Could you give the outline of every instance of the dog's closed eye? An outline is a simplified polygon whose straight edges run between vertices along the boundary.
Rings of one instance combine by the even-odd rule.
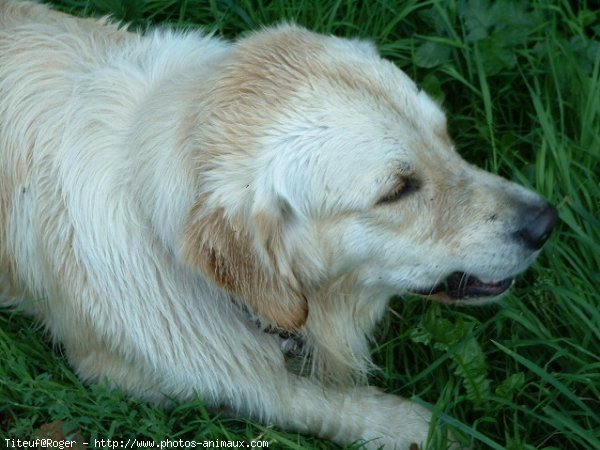
[[[421,186],[420,180],[413,176],[404,176],[399,178],[398,182],[392,191],[391,191],[382,198],[378,200],[377,205],[382,204],[391,203],[396,201],[411,193],[416,192]]]

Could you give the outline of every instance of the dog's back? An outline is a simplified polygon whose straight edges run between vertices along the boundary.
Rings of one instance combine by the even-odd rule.
[[[28,287],[33,295],[43,297],[49,286],[38,283],[50,274],[35,273],[38,261],[46,261],[48,267],[70,267],[72,262],[50,260],[58,253],[65,257],[72,247],[73,230],[69,230],[80,211],[79,202],[87,203],[95,211],[97,231],[106,223],[106,235],[118,233],[119,221],[107,222],[121,200],[132,222],[140,222],[135,205],[127,205],[127,192],[141,175],[131,166],[137,144],[132,141],[143,136],[130,131],[144,100],[156,94],[154,88],[169,77],[184,71],[188,61],[199,61],[221,51],[225,45],[196,34],[179,35],[167,32],[148,38],[131,33],[108,21],[76,18],[35,3],[1,0],[0,5],[0,171],[0,268],[18,288]],[[106,192],[98,191],[99,186],[109,186]],[[154,112],[162,116],[163,110]]]

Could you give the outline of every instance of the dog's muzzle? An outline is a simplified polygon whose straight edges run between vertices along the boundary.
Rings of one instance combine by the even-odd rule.
[[[444,281],[426,290],[420,290],[413,293],[440,300],[444,302],[480,298],[491,298],[499,296],[508,290],[514,283],[514,276],[499,281],[485,282],[473,275],[457,271],[448,276]],[[520,242],[524,247],[533,252],[541,249],[550,236],[558,218],[558,213],[555,207],[545,202],[542,207],[524,209],[521,215],[522,228],[511,234],[513,238]]]

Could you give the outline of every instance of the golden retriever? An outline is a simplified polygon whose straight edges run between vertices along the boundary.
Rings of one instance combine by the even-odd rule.
[[[414,403],[365,385],[371,367],[368,340],[393,294],[417,293],[451,303],[480,303],[496,299],[511,286],[513,277],[530,265],[549,236],[557,217],[556,209],[533,192],[468,164],[454,151],[442,109],[393,64],[381,58],[371,43],[319,35],[292,25],[263,29],[232,44],[197,32],[152,31],[140,36],[103,20],[74,18],[28,1],[0,0],[0,267],[13,292],[3,303],[15,305],[30,297],[26,308],[46,324],[82,380],[107,380],[134,395],[156,402],[200,396],[209,406],[225,408],[230,413],[342,443],[368,441],[367,446],[405,449],[426,442],[430,412]],[[294,354],[305,363],[299,371],[288,370],[285,360]]]

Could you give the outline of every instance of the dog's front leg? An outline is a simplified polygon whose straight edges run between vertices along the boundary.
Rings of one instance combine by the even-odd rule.
[[[412,402],[393,395],[387,394],[374,387],[357,387],[340,390],[325,388],[307,379],[295,378],[292,383],[293,393],[288,412],[284,412],[284,426],[306,434],[314,434],[341,444],[367,442],[363,448],[374,449],[381,448],[402,450],[415,448],[413,443],[423,450],[427,438],[431,414],[428,410]]]

